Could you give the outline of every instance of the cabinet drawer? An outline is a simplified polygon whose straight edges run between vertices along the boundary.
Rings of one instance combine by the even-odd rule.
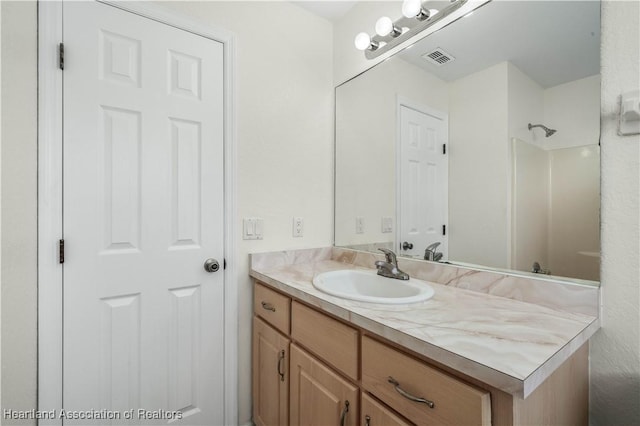
[[[254,287],[254,313],[266,321],[285,334],[289,334],[290,328],[290,315],[291,299],[260,284],[256,283]]]
[[[358,334],[357,330],[297,302],[293,302],[292,309],[292,337],[318,356],[354,380],[358,380]]]
[[[398,412],[416,424],[467,425],[491,425],[490,393],[486,391],[467,384],[371,338],[362,337],[362,381],[363,387]]]
[[[360,424],[363,426],[410,426],[410,423],[408,423],[384,406],[376,401],[365,393],[362,393],[361,408],[361,420]]]

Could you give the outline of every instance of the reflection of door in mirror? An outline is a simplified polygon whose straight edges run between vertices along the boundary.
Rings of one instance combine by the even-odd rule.
[[[435,243],[441,243],[437,250],[443,254],[443,260],[448,259],[448,240],[446,235],[448,184],[448,166],[445,148],[448,134],[446,115],[427,108],[414,105],[409,106],[407,101],[401,101],[399,105],[399,156],[400,163],[397,169],[398,195],[398,231],[400,254],[423,257],[427,247]]]

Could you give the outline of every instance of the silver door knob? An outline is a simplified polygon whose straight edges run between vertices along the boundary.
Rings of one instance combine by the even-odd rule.
[[[219,263],[216,259],[210,258],[205,261],[204,266],[205,271],[209,272],[210,273],[216,272],[218,271],[220,267]]]

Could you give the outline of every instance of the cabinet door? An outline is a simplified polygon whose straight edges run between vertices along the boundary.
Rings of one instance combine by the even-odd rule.
[[[357,425],[358,403],[358,388],[340,377],[334,372],[294,344],[291,347],[291,380],[290,425],[319,426],[353,426]]]
[[[410,426],[410,424],[399,417],[392,411],[373,399],[364,392],[362,395],[362,412],[360,424],[363,426]]]
[[[288,425],[289,375],[289,345],[290,341],[260,319],[254,316],[253,347],[253,421],[258,426],[277,426]]]

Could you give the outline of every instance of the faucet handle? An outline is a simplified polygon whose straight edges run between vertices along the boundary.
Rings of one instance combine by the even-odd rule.
[[[392,251],[388,249],[383,248],[379,248],[378,250],[384,253],[387,263],[389,263],[397,266],[397,261],[396,254]]]

